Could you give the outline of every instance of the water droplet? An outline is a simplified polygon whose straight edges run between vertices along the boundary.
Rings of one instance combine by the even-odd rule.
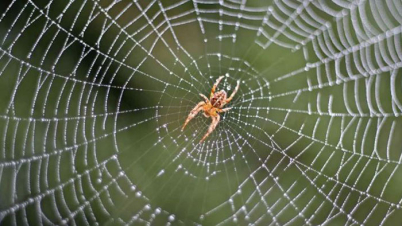
[[[162,170],[159,170],[161,171],[157,174],[157,178],[158,177],[164,174],[165,172],[163,168]]]
[[[168,219],[170,222],[174,221],[175,219],[175,214],[174,216],[173,214],[169,216]]]

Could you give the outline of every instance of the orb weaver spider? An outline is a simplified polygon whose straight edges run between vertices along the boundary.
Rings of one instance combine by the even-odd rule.
[[[221,81],[225,76],[220,76],[216,81],[211,90],[210,96],[209,100],[204,94],[198,94],[205,100],[198,103],[190,112],[181,130],[182,132],[186,126],[189,122],[191,120],[203,109],[203,115],[208,118],[208,117],[212,117],[212,122],[209,127],[207,132],[200,141],[199,143],[201,143],[213,132],[220,120],[220,116],[218,113],[228,112],[232,108],[222,108],[231,101],[238,90],[240,85],[240,80],[237,81],[237,85],[235,89],[228,99],[225,90],[221,90],[215,93],[217,87]]]

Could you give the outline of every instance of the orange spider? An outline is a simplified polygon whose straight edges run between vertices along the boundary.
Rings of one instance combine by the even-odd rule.
[[[238,90],[240,84],[240,80],[237,81],[237,85],[235,89],[228,99],[225,90],[221,90],[215,93],[217,87],[220,82],[225,76],[220,76],[216,81],[211,90],[210,99],[208,99],[205,95],[201,94],[199,95],[206,100],[198,103],[190,112],[181,130],[182,132],[191,119],[193,119],[202,109],[205,117],[212,117],[212,122],[208,129],[207,133],[204,136],[200,141],[200,143],[204,141],[213,131],[216,127],[220,120],[220,116],[218,113],[226,112],[232,108],[226,108],[222,109],[222,107],[231,101]]]

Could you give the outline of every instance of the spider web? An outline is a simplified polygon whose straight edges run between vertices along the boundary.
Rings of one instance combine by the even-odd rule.
[[[0,7],[0,223],[10,225],[40,224],[101,225],[246,225],[401,225],[402,180],[402,120],[401,68],[402,64],[402,4],[401,0],[367,1],[325,0],[293,1],[202,0],[192,1],[93,0],[67,1],[43,0],[6,0]],[[179,131],[190,110],[201,100],[199,93],[208,95],[213,84],[220,75],[226,75],[219,88],[231,93],[237,80],[241,80],[240,89],[230,104],[231,110],[221,115],[221,122],[204,143],[198,143],[212,121],[200,115],[191,121],[184,132]]]

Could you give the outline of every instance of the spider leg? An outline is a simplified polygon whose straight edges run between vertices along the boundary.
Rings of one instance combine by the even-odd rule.
[[[204,97],[205,103],[209,103],[210,102],[208,98],[203,94],[199,93],[201,94],[199,94],[203,99]]]
[[[198,103],[190,112],[181,130],[182,132],[186,126],[189,122],[191,120],[197,115],[199,111],[203,109],[203,107],[205,104],[206,103],[202,101]]]
[[[217,87],[220,82],[224,77],[225,76],[220,76],[216,81],[211,90],[210,99],[212,98],[215,92]]]
[[[220,113],[226,112],[232,109],[231,107],[227,108],[221,109],[216,110]]]
[[[229,103],[233,98],[237,92],[239,88],[240,84],[240,80],[238,80],[237,83],[237,85],[235,89],[232,93],[229,98],[226,99],[226,103]]]
[[[212,122],[209,127],[207,132],[200,141],[201,144],[212,132],[213,132],[220,120],[220,115],[216,115],[218,116],[212,117]]]

